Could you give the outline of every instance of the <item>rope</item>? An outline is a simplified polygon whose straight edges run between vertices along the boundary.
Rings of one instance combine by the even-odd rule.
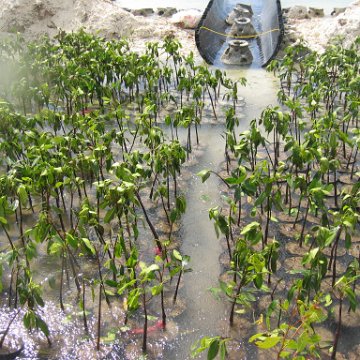
[[[201,26],[200,29],[203,29],[221,36],[234,38],[235,39],[248,39],[257,38],[261,36],[265,35],[272,32],[279,31],[281,30],[279,28],[273,29],[254,35],[233,36],[229,36],[229,34],[218,32],[212,29],[208,28],[204,26]]]

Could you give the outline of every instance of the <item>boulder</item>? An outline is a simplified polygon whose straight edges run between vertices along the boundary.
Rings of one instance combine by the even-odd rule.
[[[319,8],[309,7],[308,13],[310,18],[317,17],[324,17],[324,9]]]
[[[150,8],[144,8],[140,9],[135,9],[130,12],[135,16],[143,16],[145,17],[150,16],[154,14],[154,9]]]
[[[336,16],[340,14],[345,12],[346,11],[346,7],[335,7],[331,13],[332,16]]]
[[[171,17],[171,22],[181,27],[181,28],[190,29],[195,29],[197,26],[202,16],[202,12],[200,10],[194,9],[191,9],[187,10],[179,11]]]
[[[158,16],[166,17],[170,17],[177,13],[177,9],[173,7],[168,7],[164,8],[157,8],[157,12],[156,12]]]
[[[308,19],[309,17],[307,7],[303,6],[294,6],[290,8],[286,15],[287,15],[288,18],[293,19]]]

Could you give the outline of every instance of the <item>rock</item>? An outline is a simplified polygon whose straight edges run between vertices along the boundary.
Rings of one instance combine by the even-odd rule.
[[[342,18],[338,20],[339,25],[342,26],[346,25],[347,23],[347,19]]]
[[[22,12],[22,7],[23,3],[16,2],[10,7],[5,7],[3,10],[2,16],[0,19],[0,27],[1,31],[8,32],[19,32],[23,33],[32,25],[47,19],[53,17],[56,11],[54,5],[48,0],[35,0],[37,1],[24,0],[26,8],[26,12]]]
[[[308,19],[309,17],[307,8],[304,6],[294,6],[292,7],[291,7],[287,14],[287,17],[291,19]]]
[[[293,28],[297,33],[299,38],[303,39],[305,43],[312,50],[322,53],[328,44],[333,42],[333,40],[341,38],[342,44],[347,48],[351,46],[355,40],[360,34],[360,0],[358,0],[346,8],[345,12],[333,17],[327,16],[320,18],[311,18],[307,20],[288,19],[288,24],[296,26]]]
[[[49,7],[45,2],[39,0],[34,3],[33,8],[34,13],[37,14],[37,18],[40,20],[42,20],[48,17],[51,17],[55,14],[54,10]]]
[[[290,7],[288,7],[284,8],[286,7],[282,8],[282,13],[285,15],[289,13],[290,9]]]
[[[177,9],[173,7],[167,7],[165,8],[158,8],[156,14],[163,17],[171,17],[173,15],[177,13]]]
[[[177,13],[172,16],[171,21],[174,24],[186,29],[195,29],[197,26],[201,18],[202,14],[201,10],[191,9],[189,10],[184,10]]]
[[[308,13],[311,18],[314,17],[324,17],[324,9],[319,8],[309,7]]]
[[[299,38],[297,32],[293,30],[289,29],[288,29],[285,34],[284,38],[284,42],[289,45],[290,44],[294,44]]]
[[[154,10],[151,8],[144,8],[140,9],[135,9],[130,12],[135,16],[143,16],[145,17],[150,16],[154,14]]]
[[[346,11],[346,7],[335,7],[331,13],[332,16],[336,16]]]

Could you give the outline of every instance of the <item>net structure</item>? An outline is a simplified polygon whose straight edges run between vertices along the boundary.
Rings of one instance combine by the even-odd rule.
[[[274,57],[278,51],[281,44],[284,32],[284,26],[280,0],[254,0],[250,1],[232,0],[210,0],[198,25],[195,32],[195,36],[197,47],[201,55],[207,63],[219,66],[223,66],[220,59],[229,42],[235,39],[243,39],[249,42],[249,46],[253,55],[255,65],[266,66]],[[256,31],[256,34],[235,36],[231,35],[230,28],[226,21],[227,18],[234,8],[239,5],[250,8],[252,13],[251,22]]]

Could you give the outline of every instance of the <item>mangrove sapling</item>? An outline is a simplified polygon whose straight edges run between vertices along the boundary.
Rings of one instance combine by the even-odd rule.
[[[265,268],[265,258],[262,252],[258,252],[254,251],[250,243],[245,240],[240,238],[236,242],[233,256],[233,260],[235,264],[236,277],[239,279],[237,283],[233,281],[227,283],[220,281],[220,287],[231,303],[231,307],[229,315],[229,322],[231,327],[234,323],[234,317],[236,308],[236,304],[241,305],[245,308],[249,308],[251,302],[255,301],[252,289],[246,289],[246,286],[253,283],[257,289],[261,289],[263,282],[263,276],[266,271]],[[231,269],[230,273],[233,272]]]
[[[331,350],[331,359],[334,360],[336,359],[337,349],[341,333],[342,323],[342,319],[343,303],[346,298],[349,302],[351,311],[356,311],[357,303],[356,296],[353,290],[352,285],[356,279],[360,277],[360,275],[358,274],[354,276],[351,272],[345,274],[334,284],[333,288],[334,294],[339,301],[338,317],[337,326],[334,338],[333,346]]]
[[[267,245],[269,233],[269,227],[270,221],[277,221],[273,215],[273,207],[281,211],[283,210],[281,193],[280,189],[276,186],[279,176],[275,174],[274,176],[270,177],[270,170],[268,167],[268,176],[264,176],[260,181],[264,184],[264,188],[259,197],[255,200],[254,207],[263,206],[264,201],[266,200],[266,205],[265,203],[264,209],[266,212],[266,219],[263,240],[263,248]]]
[[[224,179],[226,184],[233,190],[233,200],[235,205],[237,205],[237,212],[238,212],[236,224],[240,228],[240,224],[242,215],[242,195],[254,196],[254,188],[252,185],[250,178],[247,178],[247,172],[245,167],[239,164],[236,169],[231,172],[230,176]],[[236,212],[234,210],[234,215]],[[239,162],[240,164],[240,159]]]
[[[161,251],[162,252],[163,251],[163,247],[160,241],[159,235],[158,234],[153,224],[150,219],[143,203],[141,199],[140,195],[138,191],[137,190],[135,194],[140,205],[146,221],[152,233],[156,244],[160,252]]]
[[[326,214],[326,208],[324,198],[327,195],[329,195],[332,189],[332,184],[325,185],[319,180],[320,176],[319,174],[316,174],[309,184],[307,186],[307,190],[306,190],[308,201],[307,199],[307,204],[305,208],[305,213],[301,230],[299,241],[299,245],[301,248],[303,243],[305,230],[308,218],[309,210],[313,210],[311,211],[317,214],[318,209],[320,209]]]
[[[272,159],[269,154],[266,144],[266,139],[262,135],[260,130],[255,119],[250,122],[250,130],[245,131],[241,134],[246,142],[247,144],[246,149],[250,149],[250,157],[248,153],[247,156],[249,158],[251,169],[254,173],[257,163],[257,159],[256,159],[258,151],[260,144],[265,150],[271,163],[272,163]]]
[[[268,280],[267,282],[269,286],[271,283],[271,275],[277,272],[277,264],[279,256],[279,252],[280,244],[275,240],[268,244],[267,244],[264,250],[264,255],[266,262],[266,268],[268,272]],[[275,291],[277,284],[276,285],[273,291]]]
[[[268,332],[259,333],[252,336],[248,342],[254,342],[259,349],[276,349],[276,359],[287,359],[291,356],[295,359],[301,359],[307,357],[320,357],[320,344],[321,338],[318,334],[314,332],[314,325],[323,322],[327,318],[324,308],[328,301],[326,297],[324,298],[317,298],[309,303],[298,300],[294,301],[294,298],[287,299],[283,302],[272,302],[267,310],[266,323],[268,328]],[[279,308],[278,314],[283,314],[283,321],[276,327],[272,330],[270,320],[272,315],[276,313],[276,308]],[[288,317],[289,321],[285,321]]]
[[[166,36],[164,39],[163,45],[162,47],[165,51],[167,55],[165,66],[168,66],[168,63],[171,58],[173,61],[174,71],[175,69],[174,73],[176,76],[176,85],[180,84],[179,83],[178,72],[177,67],[180,62],[181,64],[182,58],[179,51],[181,48],[181,43],[176,39],[170,36]]]
[[[231,261],[232,257],[232,248],[230,244],[230,228],[231,224],[228,223],[227,220],[226,216],[222,214],[222,209],[218,207],[214,207],[214,208],[209,209],[209,218],[210,220],[214,220],[214,226],[217,237],[219,238],[220,233],[224,235],[226,240],[227,248],[230,261]]]
[[[161,312],[161,327],[166,330],[166,316],[164,298],[164,284],[166,280],[164,275],[166,267],[168,267],[169,263],[167,259],[166,260],[160,259],[162,258],[158,256],[156,260],[160,262],[161,264],[161,268],[159,265],[159,269],[157,273],[158,277],[158,280],[159,284],[154,286],[151,291],[152,291],[152,295],[155,296],[160,292]]]
[[[153,281],[156,277],[156,272],[159,272],[161,270],[157,264],[153,264],[149,266],[142,262],[138,262],[141,270],[138,280],[140,283],[140,287],[136,288],[139,290],[135,293],[134,304],[138,303],[138,299],[141,295],[142,300],[142,304],[144,313],[144,321],[143,334],[142,349],[143,353],[147,353],[147,342],[148,320],[148,312],[147,303],[152,299],[147,297],[147,293],[150,292],[154,296],[158,295],[161,292],[163,284],[151,286]]]
[[[355,209],[351,208],[350,203],[348,205],[344,205],[340,212],[332,212],[334,219],[334,225],[336,228],[336,235],[333,242],[331,252],[328,269],[330,270],[332,267],[332,286],[335,286],[337,271],[336,264],[337,266],[337,251],[342,232],[346,233],[345,234],[345,248],[350,250],[351,244],[351,234],[355,231],[357,224],[359,216]]]
[[[6,195],[0,197],[0,225],[3,230],[10,245],[12,250],[15,251],[16,249],[12,239],[8,231],[9,226],[9,222],[7,218],[14,214],[15,212],[14,206],[13,206],[9,203],[8,198]]]
[[[182,275],[184,273],[191,272],[192,270],[191,268],[187,268],[187,266],[190,261],[190,256],[186,255],[182,255],[178,250],[174,250],[171,254],[172,263],[170,272],[171,277],[175,277],[173,276],[179,273],[173,297],[173,304],[177,303],[176,302],[178,292]]]
[[[266,132],[269,136],[272,131],[273,135],[274,159],[272,162],[273,166],[273,171],[275,175],[279,163],[280,149],[280,144],[281,140],[285,139],[288,134],[290,122],[290,115],[282,112],[278,107],[273,108],[269,107],[262,112],[259,121],[259,125],[263,124]]]
[[[66,255],[70,265],[73,275],[75,284],[79,294],[81,289],[81,287],[78,275],[76,268],[80,268],[77,260],[72,250],[78,249],[79,245],[79,239],[71,234],[71,231],[63,233],[54,223],[49,217],[45,215],[42,220],[43,224],[40,225],[45,227],[46,231],[44,239],[48,240],[48,253],[54,255],[60,256],[62,254],[63,258]]]
[[[173,227],[176,221],[180,221],[182,215],[185,213],[186,209],[186,199],[184,195],[180,195],[176,197],[175,202],[175,206],[171,211],[169,216],[170,224],[170,228],[168,236],[168,240],[170,243],[173,230]]]
[[[312,291],[316,297],[321,291],[322,280],[325,278],[327,271],[327,258],[323,253],[322,248],[318,247],[312,249],[305,253],[302,259],[302,264],[305,269],[299,270],[294,270],[290,272],[294,274],[297,273],[302,275],[301,283],[301,291],[298,296],[301,299],[305,301],[310,302]]]
[[[173,141],[169,144],[165,143],[160,144],[155,150],[153,158],[153,167],[155,174],[153,185],[150,192],[150,198],[152,198],[152,194],[155,183],[158,179],[160,173],[165,180],[166,184],[166,191],[160,191],[159,193],[161,196],[166,195],[167,201],[167,211],[171,211],[170,200],[170,175],[173,179],[174,183],[174,193],[175,199],[177,196],[177,179],[176,174],[180,172],[181,165],[185,160],[185,151],[182,147],[178,141]]]
[[[351,163],[351,169],[350,178],[352,181],[354,173],[355,165],[357,161],[357,158],[360,145],[360,129],[354,129],[352,130],[353,136],[350,142],[351,144],[351,149],[349,157],[346,165],[346,169],[349,169]],[[351,155],[354,154],[353,156]]]
[[[236,224],[236,219],[232,216],[235,215],[237,210],[236,202],[230,197],[226,196],[223,197],[224,201],[228,204],[228,209],[227,222],[229,225],[229,239],[230,239],[232,243],[234,243],[233,224]]]
[[[36,284],[33,280],[31,271],[28,267],[24,267],[21,272],[17,280],[17,288],[19,295],[20,305],[27,308],[23,318],[24,324],[27,330],[38,329],[46,336],[47,340],[49,346],[51,346],[50,334],[49,329],[46,323],[38,313],[36,308],[39,306],[43,307],[45,304],[42,297],[42,289],[40,285]]]
[[[232,107],[226,110],[225,120],[226,122],[226,127],[227,131],[225,133],[225,155],[227,167],[227,171],[229,174],[230,157],[228,153],[228,151],[229,147],[234,153],[234,147],[235,147],[237,143],[236,138],[235,129],[239,124],[239,120],[235,115],[235,109]]]
[[[349,277],[355,277],[359,275],[360,273],[360,252],[358,258],[356,258],[349,264],[347,268],[346,273]],[[352,286],[352,290],[355,295],[356,293],[356,286],[357,278],[353,281]],[[350,303],[348,311],[348,313],[350,313],[352,309],[351,303]]]
[[[210,99],[212,109],[215,120],[219,120],[218,119],[215,107],[217,102],[216,89],[218,85],[218,81],[216,77],[212,76],[211,72],[205,67],[200,67],[200,72],[201,70],[204,75],[205,79],[205,88]],[[212,97],[210,89],[213,90],[214,98]]]

